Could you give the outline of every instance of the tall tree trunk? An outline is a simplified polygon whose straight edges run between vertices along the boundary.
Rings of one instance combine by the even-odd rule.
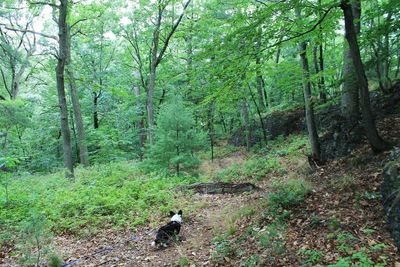
[[[397,78],[399,76],[400,72],[400,41],[397,45],[397,65],[395,74],[395,78]]]
[[[391,58],[390,53],[390,49],[389,28],[390,23],[391,25],[392,16],[392,12],[389,12],[387,17],[386,20],[386,24],[384,37],[383,54],[383,60],[384,58],[383,65],[383,69],[384,83],[385,91],[389,89],[391,87],[390,70],[390,60]]]
[[[320,100],[324,103],[326,103],[327,99],[327,95],[325,85],[324,70],[324,66],[323,47],[323,33],[322,26],[320,23],[319,28],[319,46],[318,44],[319,52],[319,56],[318,60],[319,64],[319,76],[318,80],[320,92],[319,94],[320,96]],[[321,0],[318,0],[318,6],[320,10],[319,16],[321,17],[321,4],[322,6]]]
[[[139,154],[140,160],[144,159],[143,158],[144,146],[146,138],[146,134],[145,130],[144,119],[143,105],[140,101],[140,94],[141,96],[140,87],[137,85],[133,85],[133,91],[136,98],[136,107],[138,111],[138,115],[139,119],[136,124],[136,127],[139,131],[139,147],[140,149]]]
[[[261,61],[261,50],[260,52],[262,35],[261,29],[258,29],[256,45],[255,47],[256,53],[255,59],[256,61],[256,85],[258,96],[258,107],[260,111],[260,112],[264,112],[266,108],[263,91],[263,81],[261,69],[262,66]]]
[[[259,118],[262,130],[263,135],[263,139],[266,145],[267,143],[267,132],[262,115],[261,111],[257,104],[257,101],[256,101],[253,93],[249,84],[248,85],[249,92],[251,96],[251,97],[256,108],[257,113]]]
[[[70,93],[73,110],[75,121],[77,133],[77,139],[79,150],[79,155],[80,163],[84,166],[89,166],[89,160],[88,151],[86,143],[86,138],[85,131],[82,118],[81,109],[79,102],[79,99],[77,93],[77,89],[73,69],[70,62],[66,69],[66,72],[68,77],[70,88]]]
[[[176,129],[176,142],[179,144],[179,127],[177,124]],[[179,160],[176,164],[176,171],[178,177],[180,174],[180,165]],[[176,147],[176,154],[178,158],[180,155],[180,151],[179,146],[178,144]]]
[[[309,67],[306,50],[307,49],[307,45],[305,41],[301,41],[299,45],[299,49],[300,57],[302,62],[303,76],[303,90],[305,106],[306,121],[310,143],[311,144],[312,156],[314,160],[321,160],[320,145],[319,140],[313,107],[311,101],[312,96],[311,91],[310,75],[309,71]],[[297,6],[295,10],[296,16],[298,19],[301,18],[301,14],[300,7]]]
[[[98,99],[99,97],[97,93],[93,91],[92,93],[93,97],[93,127],[94,129],[98,129],[99,127],[98,110]]]
[[[149,80],[149,84],[147,94],[147,100],[146,104],[147,108],[147,113],[148,133],[148,140],[150,145],[152,145],[154,140],[153,135],[155,125],[154,120],[154,106],[153,102],[155,85],[156,74],[156,70],[155,66],[152,66],[151,68]]]
[[[342,114],[348,121],[351,124],[357,123],[360,117],[359,106],[359,85],[357,81],[353,59],[348,42],[345,42],[344,56],[343,75],[343,79],[341,101],[341,106]],[[350,8],[350,12],[354,15],[354,19],[357,20],[354,26],[355,34],[360,34],[360,26],[361,8],[361,4],[360,0],[355,0],[352,4]],[[354,23],[354,21],[351,22]]]
[[[243,125],[245,129],[245,134],[246,150],[249,151],[250,151],[250,123],[249,114],[248,105],[245,99],[244,99],[240,101],[240,108],[242,116],[243,124]]]
[[[327,95],[325,86],[324,69],[324,64],[323,51],[323,47],[322,42],[319,46],[319,74],[320,92],[320,100],[324,103],[328,102],[327,101]]]
[[[345,27],[345,36],[349,44],[350,49],[356,73],[357,80],[359,84],[360,88],[360,98],[362,114],[363,124],[366,135],[371,146],[373,150],[378,152],[383,151],[391,147],[388,144],[380,137],[376,128],[375,122],[370,105],[369,91],[368,86],[368,81],[365,72],[361,57],[360,51],[357,40],[356,29],[353,23],[353,19],[354,20],[351,6],[348,0],[341,0],[341,7],[344,13]]]
[[[211,157],[211,161],[215,160],[214,159],[214,145],[215,141],[214,124],[214,108],[215,110],[214,104],[215,106],[214,102],[213,102],[209,104],[209,106],[207,120],[208,132],[210,143]]]
[[[68,38],[67,34],[68,28],[66,20],[67,16],[67,10],[68,0],[60,0],[59,9],[58,27],[59,33],[59,51],[57,60],[56,75],[58,99],[60,110],[61,131],[63,139],[63,151],[64,165],[67,170],[67,176],[72,178],[74,177],[74,173],[72,156],[71,141],[69,125],[68,120],[68,113],[65,93],[64,72],[66,62],[68,53]]]

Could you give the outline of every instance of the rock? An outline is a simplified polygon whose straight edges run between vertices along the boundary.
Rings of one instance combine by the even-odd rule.
[[[400,249],[400,166],[400,156],[398,157],[395,155],[400,155],[398,152],[398,148],[394,148],[391,153],[391,159],[398,159],[388,162],[385,166],[383,172],[384,179],[381,185],[381,190],[383,205],[387,222],[388,227],[395,242],[396,246]]]

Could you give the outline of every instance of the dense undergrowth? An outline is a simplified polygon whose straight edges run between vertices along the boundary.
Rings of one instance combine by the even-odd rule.
[[[287,244],[292,237],[291,228],[294,221],[299,220],[299,210],[317,189],[309,180],[310,171],[306,158],[309,148],[306,136],[294,135],[286,138],[280,137],[263,147],[254,147],[251,152],[245,152],[241,149],[229,146],[216,147],[216,161],[239,155],[243,160],[218,169],[213,176],[200,178],[145,172],[139,163],[129,161],[98,165],[87,168],[77,168],[75,181],[68,180],[63,173],[57,173],[45,175],[22,175],[10,178],[7,188],[8,198],[3,186],[0,191],[0,245],[12,247],[21,263],[33,264],[38,256],[38,250],[49,259],[49,266],[57,266],[58,258],[48,245],[53,237],[68,234],[85,238],[105,229],[122,229],[151,224],[168,211],[182,208],[186,211],[196,209],[194,203],[189,203],[188,193],[175,189],[179,186],[203,180],[210,180],[236,182],[249,181],[269,187],[264,195],[254,202],[248,203],[242,208],[228,214],[224,230],[213,231],[214,237],[212,244],[211,264],[229,265],[234,262],[239,266],[262,266],[267,263],[277,263],[282,258],[294,256],[302,266],[313,266],[326,262],[329,256],[325,250],[307,245],[289,252]],[[338,218],[332,217],[325,221],[327,231],[323,237],[324,242],[330,243],[332,253],[336,253],[336,258],[329,260],[330,266],[387,266],[388,255],[383,252],[388,246],[385,242],[371,241],[365,242],[365,237],[357,236],[354,232],[340,228],[341,223]],[[323,183],[338,192],[349,192],[356,182],[353,174],[347,174]],[[312,231],[324,224],[320,216],[311,214],[307,220]],[[371,228],[362,228],[363,233],[372,240],[375,230]],[[179,266],[185,266],[190,262],[189,258],[180,258]],[[202,160],[206,161],[207,153],[203,151]]]
[[[108,228],[131,227],[142,224],[147,223],[151,216],[157,216],[170,210],[185,205],[180,192],[173,189],[177,186],[193,182],[197,178],[170,176],[166,177],[155,174],[143,174],[137,164],[132,162],[115,163],[98,165],[88,168],[77,168],[75,181],[68,180],[63,173],[57,173],[39,176],[22,176],[11,178],[8,187],[9,198],[7,201],[4,190],[0,190],[0,227],[1,231],[0,242],[4,245],[20,240],[26,232],[33,231],[29,227],[36,227],[36,230],[44,231],[43,227],[55,234],[61,234],[66,233],[84,236],[93,234],[100,229]]]

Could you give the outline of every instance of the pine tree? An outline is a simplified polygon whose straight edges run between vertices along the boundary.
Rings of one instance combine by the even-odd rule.
[[[157,126],[155,134],[156,140],[154,144],[151,148],[151,157],[156,166],[170,170],[171,168],[175,169],[177,175],[179,175],[182,169],[186,169],[190,168],[192,170],[199,165],[199,159],[195,156],[195,151],[201,148],[204,143],[204,135],[194,129],[194,120],[191,112],[185,105],[181,98],[176,97],[171,101],[165,104],[160,109],[157,121]]]

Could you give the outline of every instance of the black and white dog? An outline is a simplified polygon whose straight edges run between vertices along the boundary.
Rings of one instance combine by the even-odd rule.
[[[159,229],[157,233],[156,238],[151,244],[153,246],[163,247],[167,247],[167,245],[171,239],[176,237],[180,232],[181,227],[182,223],[182,210],[180,210],[176,213],[171,211],[170,212],[171,219],[169,223],[163,226]]]

